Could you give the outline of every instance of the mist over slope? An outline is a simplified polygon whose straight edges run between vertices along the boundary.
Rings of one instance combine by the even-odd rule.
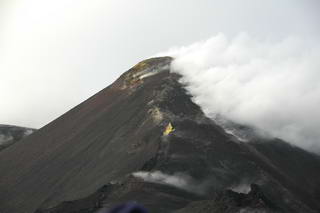
[[[283,139],[307,150],[320,153],[320,133],[318,129],[320,125],[320,114],[318,110],[320,103],[320,71],[320,48],[318,43],[295,37],[288,37],[280,41],[260,40],[254,38],[244,32],[233,38],[228,38],[223,34],[219,34],[204,41],[198,42],[184,47],[174,48],[163,54],[175,57],[172,66],[172,70],[183,75],[181,82],[187,85],[187,89],[192,95],[195,102],[201,106],[204,111],[209,117],[214,118],[219,115],[236,123],[254,127],[263,134]]]
[[[5,149],[6,148],[28,136],[34,132],[37,130],[29,128],[23,127],[8,125],[6,125],[0,124],[0,151]]]

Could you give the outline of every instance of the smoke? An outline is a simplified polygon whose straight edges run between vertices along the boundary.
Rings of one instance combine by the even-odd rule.
[[[251,191],[251,187],[249,183],[241,183],[234,186],[228,188],[234,192],[247,194]]]
[[[242,33],[232,38],[228,38],[223,34],[219,34],[207,40],[195,43],[189,46],[171,49],[165,54],[175,57],[172,66],[172,70],[183,75],[182,82],[193,96],[194,102],[200,105],[205,113],[212,118],[219,116],[238,124],[254,127],[258,130],[262,130],[274,137],[280,138],[305,149],[316,152],[320,152],[320,145],[319,141],[320,135],[320,113],[319,109],[320,103],[320,48],[318,42],[296,37],[288,37],[279,41],[256,39],[246,33]]]
[[[0,134],[0,145],[6,144],[7,143],[13,139],[14,139],[11,135],[7,136],[9,135],[4,135]]]
[[[167,174],[160,172],[162,171],[147,172],[143,172],[142,171],[133,173],[134,178],[135,177],[140,178],[147,182],[162,184],[171,186],[187,191],[198,194],[200,194],[200,195],[205,193],[206,183],[198,183],[190,176],[183,173],[176,173],[172,175]]]

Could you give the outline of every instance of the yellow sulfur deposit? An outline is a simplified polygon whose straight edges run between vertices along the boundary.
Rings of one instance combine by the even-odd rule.
[[[163,131],[163,135],[168,135],[175,130],[170,122],[169,123],[166,128],[164,132]]]
[[[149,64],[145,61],[143,61],[139,63],[134,66],[133,69],[136,71],[140,71],[147,68],[148,66],[149,68]]]

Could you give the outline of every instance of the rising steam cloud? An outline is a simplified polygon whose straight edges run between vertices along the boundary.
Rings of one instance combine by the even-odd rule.
[[[195,181],[192,177],[188,175],[183,173],[167,174],[164,173],[160,171],[148,172],[140,171],[132,174],[135,178],[140,178],[147,182],[155,183],[172,186],[183,190],[198,194],[202,194],[205,193],[206,186],[207,184],[206,182],[202,183],[199,183]]]
[[[272,136],[280,138],[308,150],[316,152],[320,152],[320,113],[319,109],[320,103],[320,49],[318,43],[303,39],[291,37],[278,41],[257,40],[244,33],[229,39],[221,33],[205,41],[199,42],[186,47],[175,48],[166,53],[176,58],[172,64],[172,70],[183,75],[182,82],[186,84],[188,90],[193,96],[195,102],[200,105],[206,114],[210,117],[221,115],[227,119],[237,123],[254,127],[265,131]]]

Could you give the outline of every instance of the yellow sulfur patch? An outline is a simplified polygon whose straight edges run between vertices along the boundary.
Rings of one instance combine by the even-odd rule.
[[[146,62],[142,61],[144,62],[141,62],[137,64],[132,68],[137,71],[145,69],[149,66]]]
[[[170,122],[169,123],[166,128],[164,132],[163,131],[163,135],[168,135],[175,130]]]

